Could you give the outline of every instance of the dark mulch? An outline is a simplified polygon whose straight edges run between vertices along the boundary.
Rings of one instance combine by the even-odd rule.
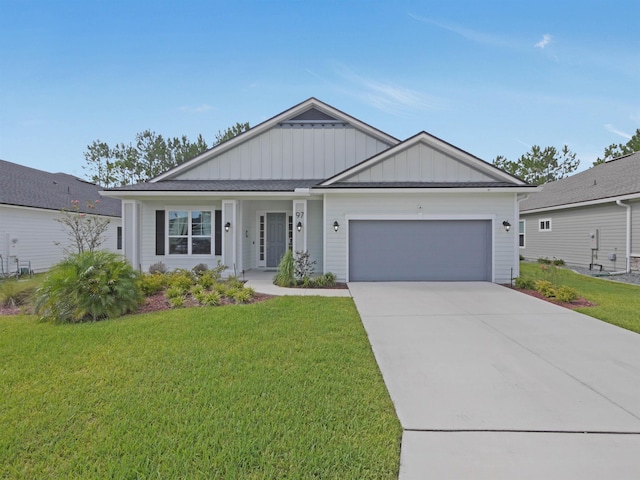
[[[545,297],[536,290],[521,289],[513,287],[507,286],[510,288],[523,293],[534,297],[560,306],[565,308],[572,309],[587,307],[592,307],[597,305],[582,297],[579,298],[570,303],[566,302],[560,302],[553,299]]]

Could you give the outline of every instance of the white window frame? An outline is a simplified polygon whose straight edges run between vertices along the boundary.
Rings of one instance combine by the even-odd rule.
[[[519,222],[519,229],[518,236],[519,248],[526,248],[526,223],[524,219],[520,219]],[[520,232],[520,225],[522,225],[522,232]],[[522,237],[522,242],[520,242],[520,237]]]
[[[552,230],[552,222],[551,218],[540,218],[542,219],[538,219],[538,231],[543,232],[553,231]],[[548,223],[548,227],[546,226]]]
[[[166,208],[165,235],[165,249],[166,255],[177,258],[184,257],[209,257],[214,256],[215,248],[215,208],[211,207],[183,207],[178,206]],[[169,241],[170,237],[184,237],[184,235],[175,236],[170,236],[170,212],[187,212],[187,216],[188,220],[187,225],[188,229],[186,237],[187,239],[187,253],[171,253]],[[209,212],[211,224],[210,227],[211,232],[210,235],[192,235],[192,212]],[[195,238],[210,238],[210,251],[208,254],[204,253],[192,254],[192,240]]]

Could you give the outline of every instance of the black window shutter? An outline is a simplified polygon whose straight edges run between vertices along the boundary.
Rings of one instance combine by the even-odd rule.
[[[156,255],[165,255],[165,210],[156,210]]]
[[[222,256],[222,210],[215,210],[214,240],[215,250],[214,254],[217,256]]]

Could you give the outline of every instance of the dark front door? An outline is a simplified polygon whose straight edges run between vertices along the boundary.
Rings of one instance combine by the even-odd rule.
[[[285,252],[286,246],[286,213],[267,213],[267,267],[277,267],[281,259]]]

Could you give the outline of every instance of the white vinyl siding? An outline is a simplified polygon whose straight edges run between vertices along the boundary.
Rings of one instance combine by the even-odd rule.
[[[285,124],[263,133],[232,149],[177,176],[176,180],[240,179],[249,180],[280,179],[319,179],[328,178],[361,161],[389,148],[389,145],[347,125],[337,124],[291,124]]]
[[[470,182],[495,181],[495,179],[465,163],[423,143],[419,143],[379,162],[371,167],[351,177],[347,177],[342,181],[351,182],[407,181],[420,182]]]
[[[18,258],[22,262],[31,262],[31,267],[34,272],[43,272],[62,260],[65,256],[62,248],[71,246],[67,231],[61,223],[55,221],[56,218],[63,218],[60,211],[33,208],[2,205],[0,209],[0,254],[3,258],[6,270],[8,261],[10,266],[15,267],[15,259]],[[117,228],[122,225],[120,217],[100,217],[110,221],[104,236],[104,243],[99,248],[116,253],[120,252],[117,248]],[[37,229],[34,235],[34,225]],[[56,245],[57,241],[61,245]]]
[[[594,256],[594,263],[601,264],[608,270],[616,270],[625,268],[626,258],[625,254],[626,244],[626,209],[614,204],[606,204],[593,206],[553,211],[553,223],[551,231],[541,231],[537,228],[528,229],[527,234],[526,247],[519,252],[531,261],[540,258],[561,259],[570,265],[588,267],[591,262],[591,241],[590,234],[598,229],[599,239],[599,247]],[[539,225],[540,219],[545,218],[539,213],[531,214],[521,213],[521,217],[528,222],[532,221]],[[616,253],[617,258],[615,262],[608,260],[609,253]]]
[[[407,218],[416,220],[433,218],[470,219],[484,218],[493,220],[493,243],[494,281],[498,283],[509,283],[512,268],[515,277],[518,273],[518,265],[514,263],[516,243],[513,229],[506,233],[501,222],[507,220],[514,224],[515,194],[509,193],[492,193],[488,194],[474,193],[457,193],[410,194],[327,194],[325,204],[325,238],[326,244],[325,271],[333,272],[341,281],[347,278],[347,251],[348,219],[366,215],[381,219]],[[332,225],[337,220],[340,225],[338,232],[334,231]]]

